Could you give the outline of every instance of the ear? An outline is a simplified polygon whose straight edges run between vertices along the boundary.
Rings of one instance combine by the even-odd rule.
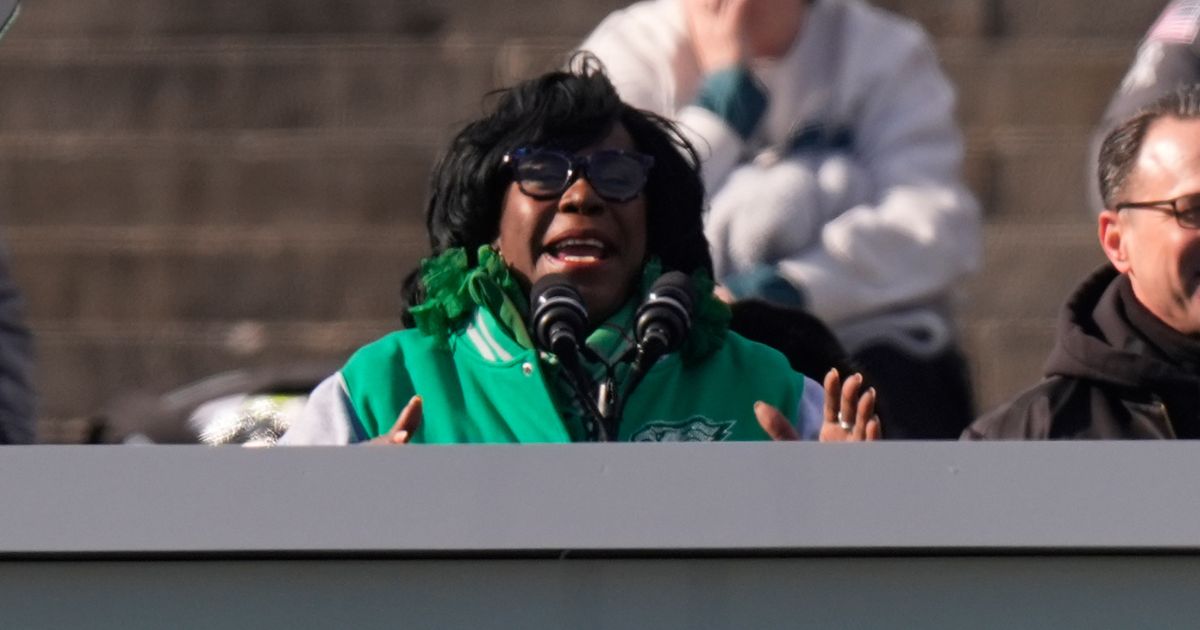
[[[1105,210],[1100,213],[1098,220],[1098,234],[1101,246],[1105,254],[1115,268],[1121,273],[1127,273],[1130,267],[1127,249],[1129,241],[1127,232],[1130,228],[1127,221],[1123,221],[1117,211]]]

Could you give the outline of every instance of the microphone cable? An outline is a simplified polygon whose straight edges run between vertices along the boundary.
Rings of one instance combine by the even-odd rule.
[[[613,408],[611,380],[611,368],[583,343],[586,333],[587,312],[580,294],[563,274],[550,274],[539,279],[531,289],[531,335],[538,348],[554,354],[564,368],[567,380],[579,404],[597,425],[599,441],[612,441],[617,436],[609,415]],[[609,376],[598,390],[581,362],[581,353],[585,358],[605,364]],[[598,399],[592,398],[594,390]]]

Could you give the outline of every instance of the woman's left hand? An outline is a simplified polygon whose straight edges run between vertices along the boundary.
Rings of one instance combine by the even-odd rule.
[[[863,376],[858,373],[852,374],[843,383],[836,368],[826,374],[824,382],[825,398],[824,419],[818,440],[823,442],[842,441],[872,441],[881,439],[881,426],[879,418],[875,412],[876,394],[874,388],[868,388],[866,392],[860,392],[863,384]]]
[[[860,392],[863,382],[862,374],[852,374],[843,385],[836,369],[832,369],[826,376],[824,384],[825,396],[824,419],[819,438],[821,442],[840,441],[868,441],[879,440],[881,436],[880,420],[875,413],[876,391],[871,387],[865,392]],[[774,441],[795,441],[801,437],[796,429],[779,410],[767,403],[760,401],[754,404],[754,413],[761,427]],[[841,410],[853,410],[853,414],[843,414]]]

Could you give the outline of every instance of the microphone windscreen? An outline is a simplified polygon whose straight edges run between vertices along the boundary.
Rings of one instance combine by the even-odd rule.
[[[693,313],[696,300],[695,287],[689,275],[677,270],[665,273],[656,280],[651,286],[649,299],[652,300],[656,297],[668,297],[679,302],[689,316]]]
[[[690,277],[679,271],[665,273],[653,283],[646,299],[639,308],[636,315],[636,333],[643,361],[648,357],[652,361],[663,353],[674,352],[682,345],[688,334],[691,324],[691,317],[696,299],[695,290]]]
[[[579,294],[567,277],[563,274],[559,273],[545,275],[533,284],[530,293],[531,305],[536,307],[540,298],[548,293],[557,291],[565,291]]]
[[[565,349],[562,343],[577,344],[583,337],[586,329],[587,313],[582,297],[564,274],[550,274],[539,279],[533,286],[530,293],[531,329],[535,343],[542,349],[558,353]]]

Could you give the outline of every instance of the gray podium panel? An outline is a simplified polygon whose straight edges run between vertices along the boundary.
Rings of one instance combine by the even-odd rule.
[[[1135,550],[1192,552],[1200,548],[1200,454],[1191,443],[1141,443],[886,443],[865,445],[777,444],[713,444],[297,448],[255,449],[196,447],[4,447],[0,458],[0,556],[36,554],[249,553],[520,554],[707,551],[723,553],[864,553]]]
[[[265,450],[194,447],[5,447],[0,450],[0,619],[5,628],[249,627],[580,628],[971,627],[1194,627],[1200,618],[1200,461],[1194,445],[1182,443],[887,443],[866,445],[728,444],[294,448]]]

